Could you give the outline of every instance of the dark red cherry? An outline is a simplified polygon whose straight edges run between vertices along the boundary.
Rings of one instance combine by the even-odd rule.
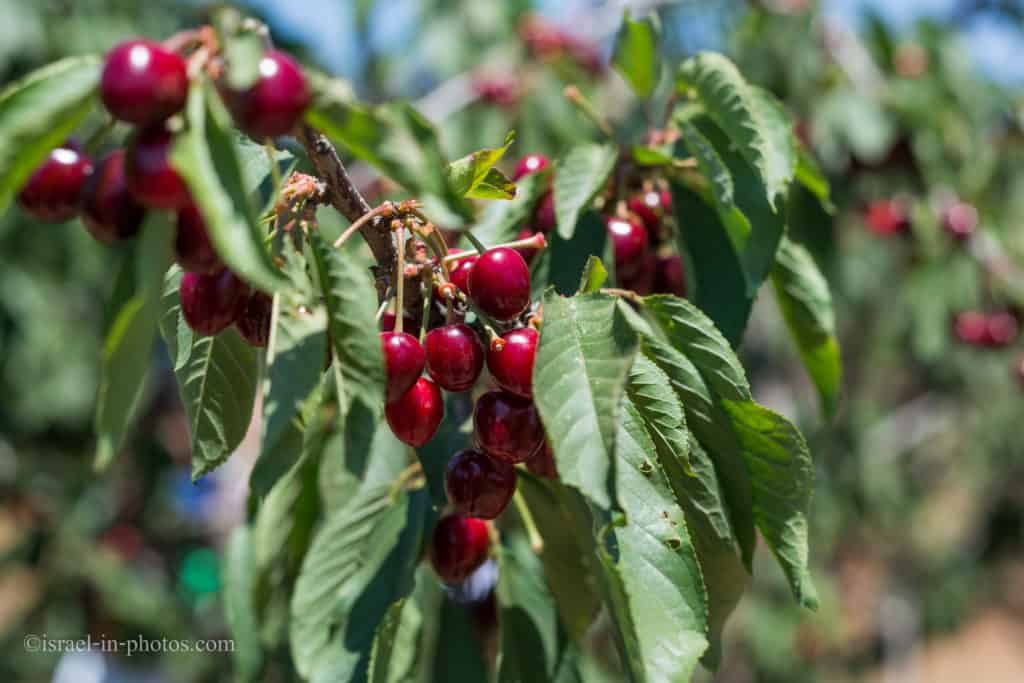
[[[619,275],[619,284],[624,288],[645,296],[654,293],[655,289],[657,261],[657,257],[654,252],[648,251],[641,258],[641,265],[629,271],[624,275]]]
[[[440,388],[428,378],[420,377],[407,392],[394,401],[385,405],[385,413],[389,426],[397,438],[408,445],[419,448],[431,440],[444,416],[444,403]]]
[[[125,150],[115,150],[105,157],[98,165],[83,189],[82,204],[83,220],[90,234],[101,243],[108,244],[133,236],[140,230],[146,211],[134,198],[128,189],[125,171]]]
[[[311,102],[311,94],[301,68],[289,55],[279,51],[270,50],[262,57],[258,66],[259,75],[257,80],[247,91],[228,93],[226,101],[238,126],[251,137],[260,139],[285,135],[292,131]]]
[[[476,334],[471,327],[463,323],[442,325],[427,332],[425,340],[426,367],[432,379],[443,388],[449,391],[460,392],[472,388],[480,374],[484,363],[484,350]]]
[[[186,185],[175,169],[171,166],[169,158],[170,147],[173,141],[173,135],[162,124],[139,130],[128,145],[126,171],[129,188],[138,201],[148,208],[161,209],[180,209],[191,205],[191,198]]]
[[[464,294],[468,295],[469,289],[469,276],[478,257],[475,255],[470,255],[459,259],[449,266],[449,280],[458,287]],[[462,249],[450,249],[448,253],[455,254],[462,253]]]
[[[531,326],[507,332],[499,338],[492,341],[487,354],[487,365],[491,375],[502,389],[527,398],[532,397],[532,375],[539,336],[538,332]]]
[[[663,192],[649,190],[630,197],[627,203],[629,210],[640,218],[648,231],[654,234],[659,229],[662,217],[665,211],[663,203]]]
[[[245,304],[239,317],[235,322],[236,328],[242,338],[250,345],[256,347],[265,347],[269,339],[273,304],[272,298],[263,292],[254,291]]]
[[[607,229],[613,244],[614,257],[617,277],[622,278],[627,278],[634,274],[645,265],[644,260],[648,245],[648,232],[642,224],[633,220],[610,215],[606,220]]]
[[[224,265],[212,246],[203,218],[196,207],[191,204],[178,212],[175,247],[176,259],[178,263],[184,270],[203,273],[214,273],[222,269]]]
[[[403,316],[403,331],[407,332],[415,337],[418,336],[421,326],[421,320],[407,312]],[[386,332],[394,331],[396,319],[394,312],[390,311],[386,311],[381,317],[380,326],[381,331]]]
[[[165,48],[161,44],[147,40],[130,40],[115,46],[107,55],[101,79],[100,92],[103,103],[110,114],[119,120],[138,125],[147,125],[159,122],[180,111],[186,102],[188,87],[187,64],[182,56]]]
[[[988,318],[984,313],[977,311],[964,311],[957,314],[954,319],[954,332],[958,340],[964,343],[972,345],[984,345],[988,338]]]
[[[474,432],[476,441],[487,454],[498,459],[511,463],[523,462],[532,456],[541,448],[544,438],[544,433],[539,416],[532,401],[505,391],[493,391],[483,394],[477,401],[474,411]]]
[[[95,168],[89,158],[74,148],[65,145],[53,149],[41,165],[35,170],[17,196],[18,203],[24,211],[36,219],[53,222],[61,222],[69,220],[77,215],[80,209],[82,189]]]
[[[944,228],[950,235],[959,240],[965,240],[972,236],[978,225],[978,213],[975,207],[969,203],[957,201],[951,204],[942,211],[942,224]]]
[[[448,515],[438,520],[432,535],[429,552],[432,565],[439,578],[446,583],[451,584],[461,583],[485,562],[488,555],[490,539],[487,522],[481,519],[459,515]]]
[[[890,200],[883,199],[872,202],[868,205],[865,216],[866,223],[871,232],[880,236],[887,236],[908,230],[910,226],[910,219],[908,211],[903,202],[894,199]]]
[[[497,247],[488,250],[479,256],[470,273],[469,282],[469,293],[475,303],[488,315],[499,320],[507,320],[522,314],[530,304],[530,276],[528,267],[522,256],[516,250],[506,247]]]
[[[406,332],[381,332],[381,337],[387,386],[385,399],[389,402],[396,400],[408,391],[416,382],[422,373],[425,365],[425,353],[417,338]]]
[[[485,519],[495,519],[504,510],[515,491],[517,479],[515,469],[511,464],[492,458],[477,450],[468,449],[458,452],[449,462],[446,471],[445,486],[448,498],[457,513]]]
[[[547,234],[554,230],[557,225],[557,219],[552,191],[547,191],[540,199],[534,211],[532,223],[533,229],[542,233]]]
[[[686,291],[686,286],[683,261],[680,255],[675,253],[657,255],[654,289],[656,293],[672,294],[679,297],[685,297]]]
[[[180,284],[179,293],[182,314],[190,328],[198,334],[206,336],[216,335],[236,321],[242,313],[249,299],[251,291],[248,285],[227,269],[215,274],[184,273]]]
[[[546,440],[544,446],[537,454],[527,460],[525,464],[528,470],[535,475],[543,478],[552,479],[558,479],[558,473],[552,450],[549,443]]]
[[[993,348],[1003,348],[1014,342],[1019,334],[1020,326],[1018,319],[1013,313],[1006,311],[989,314],[986,323],[986,344]]]
[[[513,175],[513,180],[516,181],[528,175],[544,171],[549,165],[549,159],[543,154],[532,153],[522,157],[517,163]]]

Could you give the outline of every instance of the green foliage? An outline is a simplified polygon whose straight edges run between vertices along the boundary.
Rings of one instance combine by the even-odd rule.
[[[638,96],[642,98],[650,97],[658,83],[661,70],[660,56],[658,52],[659,44],[660,23],[655,15],[636,21],[630,19],[627,14],[616,38],[612,61],[613,65],[627,81]]]
[[[573,237],[577,222],[583,210],[590,205],[594,198],[603,188],[614,166],[618,151],[610,145],[593,144],[574,147],[559,163],[553,189],[559,236],[567,240]]]

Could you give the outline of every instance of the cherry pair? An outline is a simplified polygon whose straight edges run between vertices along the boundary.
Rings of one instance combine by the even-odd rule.
[[[272,308],[272,299],[267,295],[252,288],[228,269],[222,269],[212,273],[187,272],[183,274],[179,289],[179,295],[182,313],[186,322],[193,331],[200,335],[211,336],[218,334],[233,324],[246,342],[257,347],[265,346],[269,337]]]

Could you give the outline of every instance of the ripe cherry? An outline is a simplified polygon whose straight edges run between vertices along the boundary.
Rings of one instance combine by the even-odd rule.
[[[470,272],[469,281],[469,294],[477,305],[487,314],[499,320],[506,320],[516,317],[526,310],[530,302],[530,276],[528,267],[522,256],[516,250],[506,247],[497,247],[488,250],[478,257]]]
[[[179,293],[182,314],[190,328],[199,335],[209,336],[216,335],[236,321],[242,313],[249,299],[251,290],[248,285],[227,269],[215,274],[184,273],[180,284]]]
[[[417,338],[406,332],[381,332],[381,337],[387,386],[386,391],[386,401],[390,402],[398,399],[412,387],[423,372],[425,361],[425,353]]]
[[[107,244],[133,236],[139,231],[146,211],[134,198],[128,189],[125,171],[125,150],[115,150],[101,161],[83,188],[82,210],[84,223],[91,235],[101,243]]]
[[[420,377],[407,392],[394,401],[386,404],[385,413],[389,426],[397,438],[408,445],[418,448],[426,444],[434,435],[444,415],[444,404],[441,391],[435,383],[424,377]]]
[[[438,521],[433,532],[429,552],[432,565],[439,578],[446,583],[451,584],[461,583],[487,560],[490,540],[487,523],[482,519],[457,515],[448,515]]]
[[[533,327],[525,327],[507,332],[499,338],[492,341],[487,354],[487,366],[492,376],[501,388],[512,393],[528,398],[532,397],[532,375],[539,335]]]
[[[525,461],[537,452],[543,444],[544,432],[539,416],[532,401],[505,391],[492,391],[484,394],[477,400],[474,411],[474,432],[477,443],[488,455],[507,462],[514,463]]]
[[[469,289],[469,276],[478,257],[475,255],[469,255],[456,261],[449,266],[449,280],[459,288],[463,293],[468,295]],[[449,254],[459,254],[464,251],[460,249],[454,248],[449,250]]]
[[[105,107],[115,118],[132,124],[145,125],[157,123],[180,111],[185,105],[189,85],[186,62],[182,56],[165,48],[161,44],[147,40],[130,40],[115,46],[107,55],[101,79],[100,94]]]
[[[426,366],[431,378],[444,389],[455,392],[465,391],[472,388],[480,374],[484,363],[484,350],[474,330],[464,323],[458,323],[440,326],[429,331],[425,339]]]
[[[942,224],[945,230],[953,237],[958,240],[966,240],[972,236],[978,226],[978,213],[974,206],[965,202],[954,202],[945,208],[942,213]]]
[[[236,328],[242,338],[250,345],[256,347],[265,347],[269,338],[273,304],[272,298],[263,292],[254,291],[245,304],[239,317],[235,322]]]
[[[289,134],[300,119],[311,101],[311,93],[301,69],[289,55],[279,51],[270,50],[259,61],[257,81],[246,91],[227,93],[226,101],[238,126],[251,137],[259,139]]]
[[[456,454],[449,462],[446,469],[445,486],[448,498],[457,513],[485,519],[495,519],[504,510],[515,491],[517,478],[515,469],[511,464],[494,459],[477,450],[467,449]]]
[[[532,153],[522,157],[517,163],[513,175],[513,180],[516,181],[528,175],[543,172],[549,165],[549,160],[544,154]]]
[[[658,255],[655,270],[654,292],[659,293],[672,294],[679,297],[686,297],[686,285],[683,261],[680,255],[676,253]]]
[[[557,216],[555,210],[554,200],[552,191],[547,191],[540,199],[534,211],[532,222],[533,229],[539,232],[546,234],[550,233],[557,225]]]
[[[987,342],[988,334],[988,318],[984,313],[976,311],[964,311],[957,314],[954,319],[954,333],[961,342],[972,345],[983,345]]]
[[[893,199],[887,200],[883,199],[872,202],[868,205],[865,218],[868,227],[871,232],[880,236],[886,236],[905,231],[910,228],[910,220],[908,212],[903,202]]]
[[[17,196],[18,203],[25,212],[37,219],[45,221],[60,222],[69,220],[79,213],[82,189],[94,169],[90,159],[72,146],[65,145],[53,149],[41,165],[35,170]]]
[[[620,284],[623,288],[644,296],[652,294],[654,290],[657,272],[657,257],[654,252],[648,251],[641,256],[641,265],[629,271],[624,275],[618,275]]]
[[[173,141],[173,135],[162,124],[139,130],[128,146],[126,170],[129,188],[138,201],[149,208],[160,209],[179,209],[187,207],[192,201],[186,185],[169,161],[170,147]]]
[[[637,194],[629,198],[627,203],[629,210],[640,218],[647,230],[653,233],[659,229],[663,217],[667,209],[665,201],[667,197],[670,202],[670,195],[665,191],[648,190]]]
[[[528,470],[535,475],[543,478],[552,479],[558,479],[558,473],[552,450],[549,443],[546,440],[544,446],[537,454],[527,460],[525,464]]]
[[[986,336],[985,341],[987,345],[993,348],[1002,348],[1011,344],[1018,336],[1020,327],[1018,317],[1011,312],[1003,311],[988,315],[986,323]]]
[[[196,207],[191,204],[178,212],[175,251],[177,263],[186,271],[205,273],[214,273],[222,269],[224,265],[211,244],[204,220]]]
[[[627,278],[636,273],[644,264],[644,256],[647,252],[648,242],[648,232],[642,224],[631,219],[609,216],[606,220],[607,230],[612,241],[615,261],[616,275],[621,278]]]

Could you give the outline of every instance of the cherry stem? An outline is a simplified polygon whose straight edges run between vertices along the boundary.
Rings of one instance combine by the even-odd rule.
[[[577,86],[573,85],[567,85],[564,90],[564,96],[582,112],[586,117],[590,119],[605,136],[609,138],[613,138],[613,132],[611,127],[607,120],[600,114],[589,100],[582,94]]]
[[[515,249],[522,248],[527,248],[542,249],[547,247],[547,243],[546,239],[542,233],[537,233],[527,238],[497,245],[497,247],[503,247]],[[444,262],[454,262],[481,253],[479,249],[472,249],[463,251],[457,254],[450,254],[443,259]]]
[[[520,517],[527,532],[531,547],[534,552],[538,553],[542,551],[544,544],[543,540],[537,528],[533,517],[520,491],[517,490],[513,496],[513,500]]]
[[[396,293],[395,332],[399,334],[403,333],[403,328],[404,310],[403,306],[404,298],[404,285],[405,281],[404,272],[405,255],[404,234],[404,226],[400,221],[396,221],[394,230],[396,235],[397,247],[396,276]]]

